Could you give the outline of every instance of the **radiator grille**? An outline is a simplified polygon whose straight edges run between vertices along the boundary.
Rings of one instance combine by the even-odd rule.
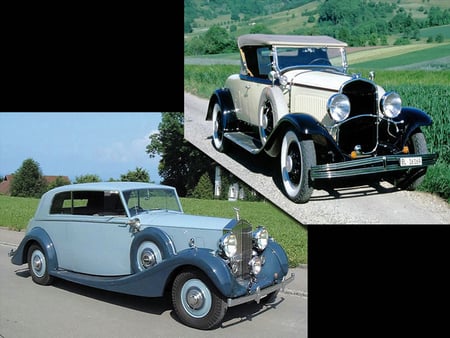
[[[239,222],[233,230],[233,233],[236,235],[238,243],[238,251],[236,256],[238,265],[237,277],[240,277],[244,279],[248,279],[250,277],[249,272],[249,268],[248,264],[252,257],[252,226],[245,221],[241,220]]]

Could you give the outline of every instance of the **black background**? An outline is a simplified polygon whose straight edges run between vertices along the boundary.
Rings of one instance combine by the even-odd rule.
[[[1,15],[2,41],[0,111],[92,112],[96,111],[157,112],[183,111],[184,93],[183,75],[184,61],[183,7],[164,1],[153,8],[109,5],[105,7],[82,6],[46,7],[26,4],[26,8],[3,8]],[[369,337],[449,336],[449,274],[450,227],[441,225],[312,225],[308,226],[308,337]]]
[[[3,5],[0,13],[1,36],[1,111],[42,111],[57,112],[72,111],[81,112],[104,111],[109,112],[148,111],[159,112],[183,110],[183,8],[174,6],[171,2],[164,4],[143,3],[139,5],[115,5],[110,2],[106,5],[87,5],[80,2],[71,5],[51,4]]]

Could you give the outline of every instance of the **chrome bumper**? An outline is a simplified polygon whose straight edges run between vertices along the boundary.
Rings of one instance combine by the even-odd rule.
[[[334,163],[313,166],[311,169],[311,179],[338,178],[369,174],[374,174],[393,171],[397,171],[411,169],[420,169],[435,164],[439,155],[435,153],[431,154],[389,155],[370,157]],[[422,165],[418,165],[400,166],[402,159],[420,157]]]
[[[258,304],[262,298],[275,291],[280,289],[284,290],[285,286],[293,281],[295,277],[295,273],[291,273],[291,276],[288,278],[284,278],[280,283],[267,287],[262,290],[258,287],[254,293],[249,295],[238,298],[232,298],[234,299],[228,298],[227,303],[228,307],[232,307],[238,305],[252,301],[256,301]]]

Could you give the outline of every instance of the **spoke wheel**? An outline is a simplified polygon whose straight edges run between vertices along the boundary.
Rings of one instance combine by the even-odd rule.
[[[309,140],[299,140],[296,133],[292,130],[288,130],[283,138],[280,155],[280,163],[281,177],[284,190],[289,199],[297,203],[304,203],[308,202],[313,192],[313,188],[310,183],[309,174],[310,168],[317,163],[313,141]]]
[[[216,149],[220,152],[225,152],[227,149],[227,142],[224,136],[224,118],[222,110],[219,104],[215,102],[213,109],[212,119],[213,125],[213,144]]]
[[[427,168],[422,168],[418,169],[408,169],[404,175],[394,180],[394,186],[401,189],[408,190],[412,191],[417,189],[417,188],[424,180]],[[424,136],[422,132],[419,132],[412,135],[411,136],[407,143],[411,154],[427,154],[428,152],[426,141]]]

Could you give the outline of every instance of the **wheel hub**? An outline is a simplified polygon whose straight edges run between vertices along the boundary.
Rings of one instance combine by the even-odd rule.
[[[266,114],[263,114],[261,124],[262,122],[262,127],[263,129],[267,129],[268,125],[268,118]]]
[[[293,168],[293,160],[291,156],[289,154],[286,158],[286,169],[288,173],[291,173]]]
[[[33,268],[36,271],[40,271],[42,268],[42,262],[41,258],[37,255],[36,254],[33,258],[32,262]]]
[[[198,309],[202,307],[204,303],[204,299],[203,295],[199,289],[195,288],[191,288],[187,293],[186,297],[187,303],[192,309]]]
[[[154,250],[148,249],[147,249],[143,251],[141,255],[141,260],[142,266],[146,269],[156,264],[156,256],[153,251]]]

